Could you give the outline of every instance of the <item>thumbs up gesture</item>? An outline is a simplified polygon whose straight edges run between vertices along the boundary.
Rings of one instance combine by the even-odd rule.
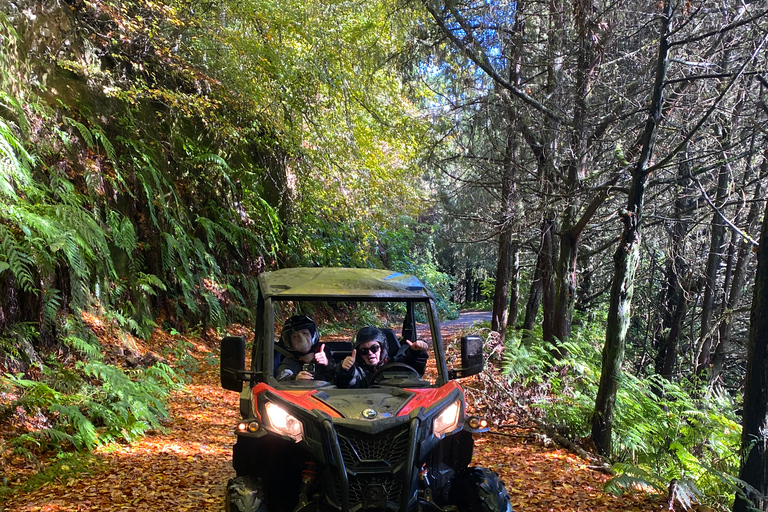
[[[354,365],[356,358],[356,349],[353,349],[353,350],[350,356],[348,356],[342,361],[341,365],[343,370],[349,370]]]
[[[319,348],[318,352],[315,353],[314,360],[316,363],[325,366],[329,365],[328,364],[328,359],[326,354],[324,351],[324,344],[321,344]]]
[[[428,349],[428,345],[425,341],[417,339],[416,341],[405,340],[406,342],[412,350],[417,351],[423,351]]]

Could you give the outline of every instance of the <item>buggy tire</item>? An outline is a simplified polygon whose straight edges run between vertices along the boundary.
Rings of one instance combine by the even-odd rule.
[[[450,491],[451,503],[457,505],[462,512],[512,512],[510,498],[503,482],[496,473],[489,469],[478,467],[469,467],[457,474],[452,481]]]
[[[264,493],[261,481],[256,478],[248,476],[240,476],[229,480],[227,487],[227,493],[225,507],[225,512],[268,512],[264,503]]]

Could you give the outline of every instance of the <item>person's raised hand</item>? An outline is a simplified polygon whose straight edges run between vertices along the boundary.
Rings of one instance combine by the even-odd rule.
[[[310,372],[306,371],[300,371],[298,375],[296,376],[296,380],[313,380],[314,376]]]
[[[416,339],[418,340],[413,342],[409,340],[405,340],[406,342],[412,350],[417,351],[424,351],[428,349],[428,345],[425,341]]]
[[[324,351],[324,344],[321,344],[318,352],[315,353],[314,359],[316,363],[325,366],[329,365],[328,364],[328,359],[326,354]]]
[[[353,350],[350,356],[348,356],[342,361],[341,365],[343,370],[348,370],[354,365],[356,357],[356,349],[353,349]]]

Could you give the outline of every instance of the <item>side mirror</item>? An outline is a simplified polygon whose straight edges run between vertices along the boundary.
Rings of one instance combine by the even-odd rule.
[[[467,377],[478,374],[483,371],[484,367],[483,344],[483,339],[479,336],[465,336],[461,338],[461,368],[453,369],[449,371],[449,378],[451,379]]]
[[[243,376],[245,368],[245,341],[244,337],[239,337],[229,336],[222,339],[221,343],[220,374],[221,385],[224,389],[241,392],[243,387]]]

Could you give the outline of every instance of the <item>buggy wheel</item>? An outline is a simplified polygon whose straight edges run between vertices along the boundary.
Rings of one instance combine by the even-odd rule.
[[[264,503],[264,493],[261,481],[256,478],[248,476],[239,476],[229,480],[227,486],[227,493],[225,507],[225,512],[268,512]]]
[[[457,506],[463,512],[512,512],[509,495],[503,483],[497,474],[490,469],[477,467],[470,467],[459,473],[452,481],[450,492],[451,502]]]

